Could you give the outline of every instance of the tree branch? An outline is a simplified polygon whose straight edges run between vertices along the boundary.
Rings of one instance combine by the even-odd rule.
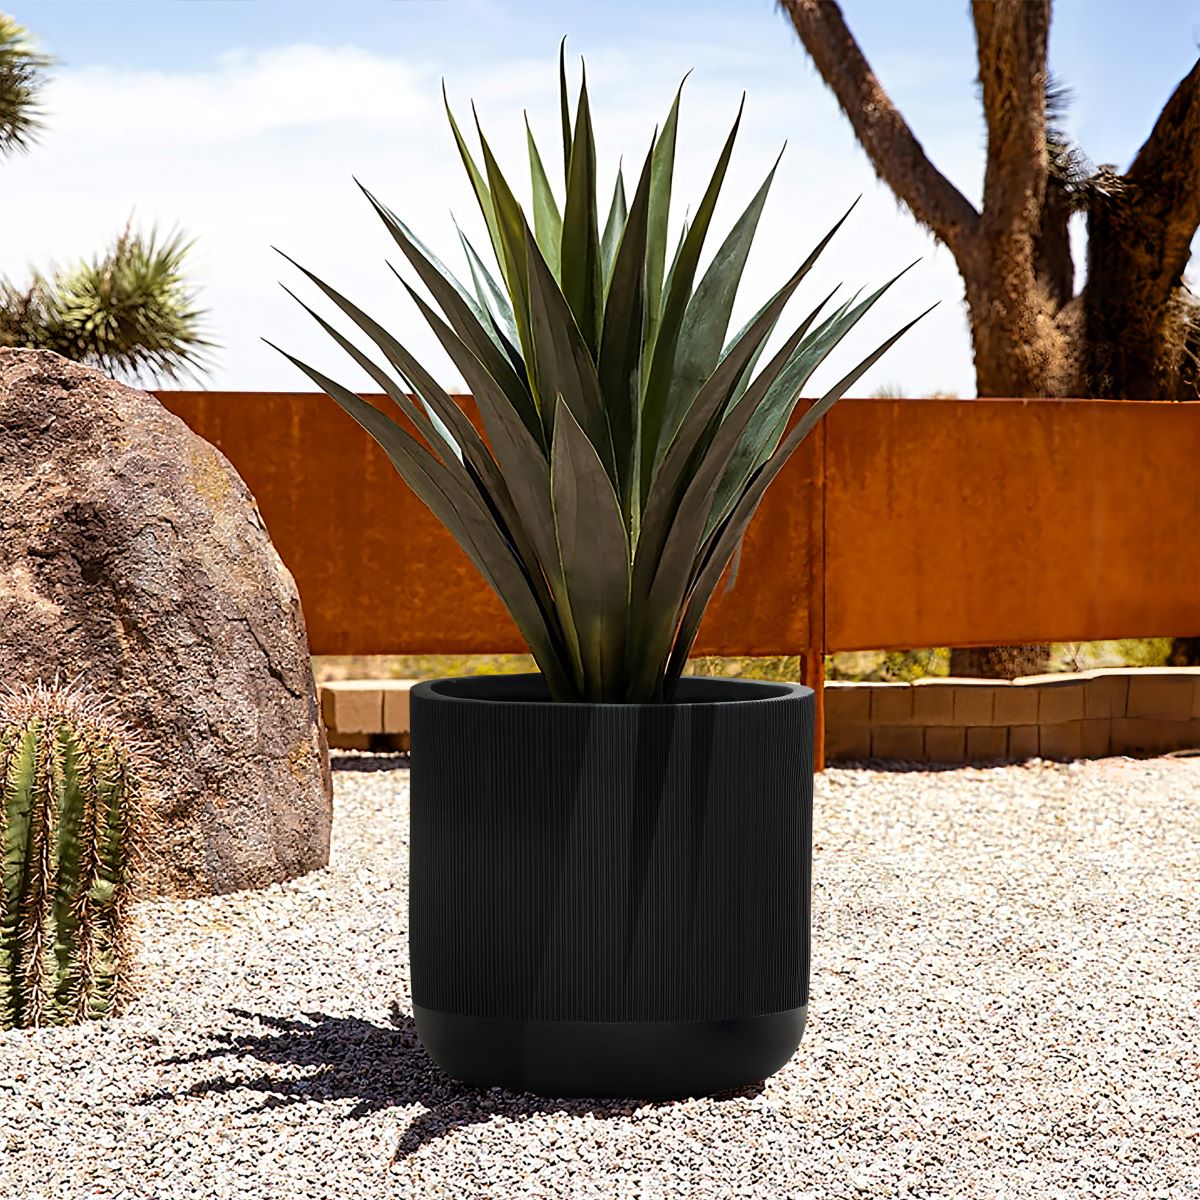
[[[976,31],[981,95],[988,132],[983,209],[985,222],[999,235],[1036,236],[1047,179],[1046,122],[1047,47],[1050,17],[1050,0],[972,0],[972,13]]]
[[[1034,265],[1036,277],[1054,311],[1058,311],[1071,301],[1074,293],[1074,264],[1070,241],[1069,221],[1074,212],[1072,198],[1061,180],[1048,176],[1033,248]]]
[[[1180,283],[1190,255],[1190,244],[1200,220],[1200,65],[1199,61],[1177,87],[1124,177],[1104,168],[1090,180],[1088,216],[1088,272],[1084,294],[1088,387],[1096,394],[1135,399],[1181,398],[1194,395],[1192,311]]]
[[[1200,59],[1175,90],[1125,176],[1125,183],[1132,189],[1131,198],[1137,208],[1141,233],[1150,243],[1139,247],[1142,266],[1162,303],[1179,284],[1190,257],[1190,244],[1200,222]]]
[[[875,170],[917,220],[943,241],[961,263],[969,255],[980,224],[979,214],[953,184],[934,167],[905,120],[885,92],[844,21],[839,5],[832,0],[780,0],[781,9],[786,13],[826,85],[832,91]]]

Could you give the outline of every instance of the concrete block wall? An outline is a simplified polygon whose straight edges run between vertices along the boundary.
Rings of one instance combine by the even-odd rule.
[[[350,680],[318,684],[318,691],[322,716],[331,749],[408,751],[409,747],[409,692],[415,680]]]
[[[1129,669],[1025,677],[1011,682],[960,678],[923,679],[913,683],[828,683],[825,688],[827,761],[886,758],[937,763],[1016,761],[1034,757],[1063,759],[1152,754],[1200,747],[1200,668]]]
[[[957,678],[922,679],[914,683],[827,683],[825,689],[826,755],[829,762],[874,758],[936,763],[1019,761],[1033,757],[1064,759],[1156,754],[1200,747],[1200,668],[1116,669],[1025,677],[1011,682]],[[327,682],[319,687],[321,709],[332,749],[409,750],[409,680]]]

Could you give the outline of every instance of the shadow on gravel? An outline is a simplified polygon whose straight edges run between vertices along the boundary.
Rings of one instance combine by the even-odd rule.
[[[330,763],[332,771],[361,772],[389,771],[409,768],[411,764],[408,753],[392,752],[351,752],[330,750]]]
[[[830,768],[840,771],[854,771],[927,774],[949,773],[969,768],[980,769],[999,769],[1028,765],[1024,762],[981,759],[950,763],[939,763],[881,758],[839,760],[828,764]]]
[[[227,1010],[234,1016],[267,1027],[262,1034],[219,1033],[213,1048],[189,1056],[165,1060],[164,1066],[234,1059],[313,1069],[298,1078],[283,1078],[271,1073],[254,1075],[238,1068],[178,1091],[166,1090],[143,1096],[141,1104],[249,1090],[266,1095],[251,1111],[258,1112],[290,1104],[353,1100],[349,1118],[360,1118],[394,1107],[422,1106],[426,1110],[413,1118],[398,1143],[391,1162],[400,1162],[424,1146],[465,1127],[499,1117],[518,1120],[551,1113],[608,1118],[627,1117],[640,1107],[667,1107],[674,1101],[594,1100],[556,1100],[498,1089],[481,1090],[459,1083],[442,1072],[422,1049],[413,1020],[393,1004],[387,1028],[359,1019],[307,1012],[303,1019],[286,1018],[234,1009]],[[762,1085],[723,1094],[718,1100],[731,1100],[758,1094]]]

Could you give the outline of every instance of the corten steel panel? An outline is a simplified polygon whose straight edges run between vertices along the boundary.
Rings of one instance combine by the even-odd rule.
[[[314,654],[510,652],[525,649],[521,638],[499,602],[452,539],[400,479],[381,450],[331,400],[320,394],[185,392],[156,392],[163,404],[227,456],[255,496],[278,551],[297,581]],[[819,623],[808,619],[814,552],[820,534],[819,448],[815,435],[789,464],[764,503],[749,532],[732,593],[722,583],[702,629],[696,652],[738,654],[798,654],[807,650],[810,627],[819,635]],[[394,416],[396,410],[384,397],[369,398]],[[477,419],[471,400],[464,407]]]
[[[1057,400],[846,400],[827,417],[825,472],[825,648],[832,650],[1103,639],[1115,637],[1200,634],[1200,403]]]

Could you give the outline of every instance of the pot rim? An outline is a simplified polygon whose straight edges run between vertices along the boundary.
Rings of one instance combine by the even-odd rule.
[[[533,682],[543,680],[541,673],[513,673],[446,677],[418,682],[411,690],[411,696],[425,700],[482,705],[518,705],[523,709],[551,709],[560,710],[572,708],[612,709],[625,711],[675,709],[702,709],[777,703],[814,696],[814,690],[805,684],[718,676],[685,676],[685,680],[707,685],[716,683],[732,690],[744,689],[758,694],[707,700],[648,702],[557,701],[549,699],[527,699],[509,696],[463,695],[453,693],[454,685],[467,684],[472,690],[487,686],[488,682],[501,681],[527,687]]]

